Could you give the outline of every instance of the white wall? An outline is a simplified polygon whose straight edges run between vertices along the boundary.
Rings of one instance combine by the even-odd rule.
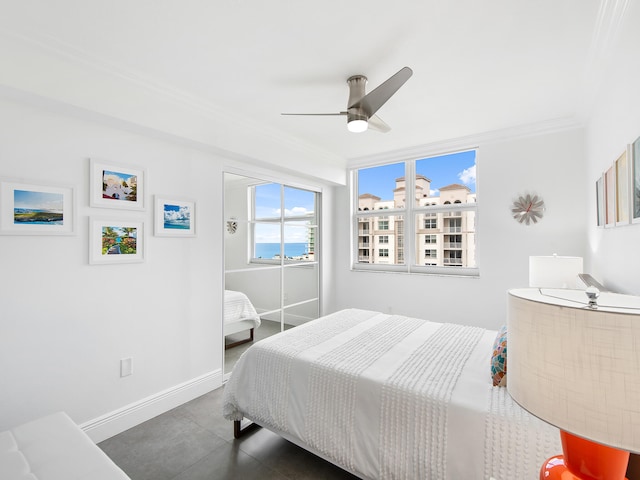
[[[586,184],[588,212],[586,221],[588,225],[589,258],[591,270],[599,277],[606,287],[619,292],[640,295],[640,224],[635,224],[612,228],[598,228],[595,221],[596,213],[595,182],[612,164],[624,150],[626,146],[640,136],[640,89],[638,83],[640,76],[640,64],[638,60],[640,41],[640,5],[636,2],[629,2],[627,14],[620,33],[611,55],[607,57],[608,62],[606,70],[610,73],[604,78],[587,130],[587,180]]]
[[[0,430],[57,410],[65,410],[97,442],[222,385],[223,340],[222,333],[224,202],[223,172],[227,170],[248,171],[267,176],[265,169],[225,158],[151,135],[140,129],[39,99],[0,91],[0,179],[71,186],[76,188],[77,225],[74,236],[0,236]],[[109,163],[144,167],[147,179],[144,212],[89,207],[89,159],[93,157]],[[113,265],[89,265],[89,217],[138,219],[146,222],[145,263]],[[195,238],[170,238],[153,236],[153,195],[196,200],[197,221]],[[120,359],[132,356],[134,375],[120,378]],[[295,184],[302,181],[280,171],[280,175]]]
[[[0,103],[0,175],[4,178],[76,186],[77,223],[75,236],[0,236],[0,363],[1,367],[0,430],[53,411],[64,410],[78,423],[90,421],[164,391],[205,376],[207,380],[197,388],[211,389],[221,383],[222,353],[221,325],[222,267],[221,198],[217,186],[222,184],[220,160],[193,150],[3,99]],[[147,178],[144,213],[89,207],[89,156],[110,162],[146,168]],[[88,265],[88,217],[144,219],[147,239],[144,264]],[[197,200],[197,238],[153,237],[152,194]],[[133,376],[119,378],[120,358],[133,357]]]
[[[477,157],[478,211],[476,256],[480,271],[480,278],[463,278],[439,276],[375,273],[350,270],[350,237],[349,188],[338,188],[333,213],[339,220],[336,224],[338,251],[334,265],[336,299],[335,308],[357,307],[420,317],[434,320],[476,325],[498,329],[506,320],[506,293],[509,288],[528,286],[528,256],[533,255],[585,255],[585,204],[584,137],[582,128],[561,132],[517,139],[480,143]],[[537,193],[543,197],[546,207],[545,216],[539,224],[527,226],[517,223],[510,215],[510,206],[516,196],[526,192]]]

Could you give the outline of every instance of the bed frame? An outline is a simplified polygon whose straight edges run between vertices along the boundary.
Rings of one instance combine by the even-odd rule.
[[[241,320],[243,321],[236,322],[229,324],[225,325],[225,337],[227,336],[247,330],[249,330],[249,337],[244,339],[233,342],[225,345],[225,350],[231,348],[235,347],[242,344],[253,342],[254,338],[254,322],[251,320]]]

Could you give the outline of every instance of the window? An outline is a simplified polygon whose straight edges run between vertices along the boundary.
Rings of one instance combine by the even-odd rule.
[[[433,229],[437,228],[437,218],[425,218],[424,221],[424,228],[427,229]]]
[[[299,262],[314,262],[316,253],[317,223],[316,209],[318,193],[274,183],[263,183],[251,187],[252,201],[252,262],[294,263]]]
[[[476,215],[478,207],[476,192],[476,149],[461,152],[393,163],[353,170],[352,184],[355,199],[353,269],[472,275],[478,275],[476,260]],[[379,238],[376,244],[369,240],[376,232]],[[367,244],[366,255],[362,249]]]

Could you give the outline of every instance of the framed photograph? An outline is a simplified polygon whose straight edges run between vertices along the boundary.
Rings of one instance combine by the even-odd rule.
[[[165,197],[155,196],[155,211],[154,232],[156,236],[195,237],[195,223],[196,219],[195,212],[195,202],[186,200],[171,199]]]
[[[605,225],[604,204],[604,178],[601,176],[596,182],[596,188],[597,222],[597,226],[601,227]]]
[[[145,173],[142,168],[112,164],[90,159],[90,206],[95,207],[121,209],[144,210],[144,190]]]
[[[75,231],[75,192],[73,187],[63,186],[57,186],[7,181],[1,180],[0,185],[0,233],[4,234],[27,235],[72,235]]]
[[[629,224],[629,177],[628,168],[627,153],[625,150],[614,163],[615,168],[616,188],[616,225],[622,225]]]
[[[633,223],[640,223],[640,137],[634,141],[631,146],[631,183],[630,187],[631,201],[631,219]]]
[[[144,226],[143,221],[102,219],[90,218],[89,264],[114,264],[144,262]]]
[[[605,226],[614,226],[616,221],[616,194],[615,167],[611,166],[604,174],[604,194],[605,212]]]

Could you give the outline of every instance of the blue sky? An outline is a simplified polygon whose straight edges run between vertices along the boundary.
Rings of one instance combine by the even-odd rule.
[[[18,208],[40,210],[63,211],[63,202],[64,198],[63,194],[59,193],[44,192],[20,190],[15,189],[14,192],[14,208]]]
[[[431,180],[431,195],[437,197],[439,188],[452,184],[463,184],[470,188],[471,192],[475,192],[476,188],[475,175],[475,150],[416,160],[416,173],[423,175]],[[396,179],[404,176],[404,162],[395,164],[358,170],[358,194],[370,193],[379,197],[383,200],[392,200]]]
[[[281,185],[272,183],[255,186],[256,201],[256,218],[279,218],[281,209],[281,195],[280,191]],[[315,193],[310,191],[285,186],[285,216],[293,216],[304,215],[314,212],[314,205]],[[255,226],[255,238],[257,243],[278,243],[280,239],[280,225],[260,223]],[[284,228],[285,243],[303,243],[307,241],[308,231],[306,227],[297,226],[290,223]]]

